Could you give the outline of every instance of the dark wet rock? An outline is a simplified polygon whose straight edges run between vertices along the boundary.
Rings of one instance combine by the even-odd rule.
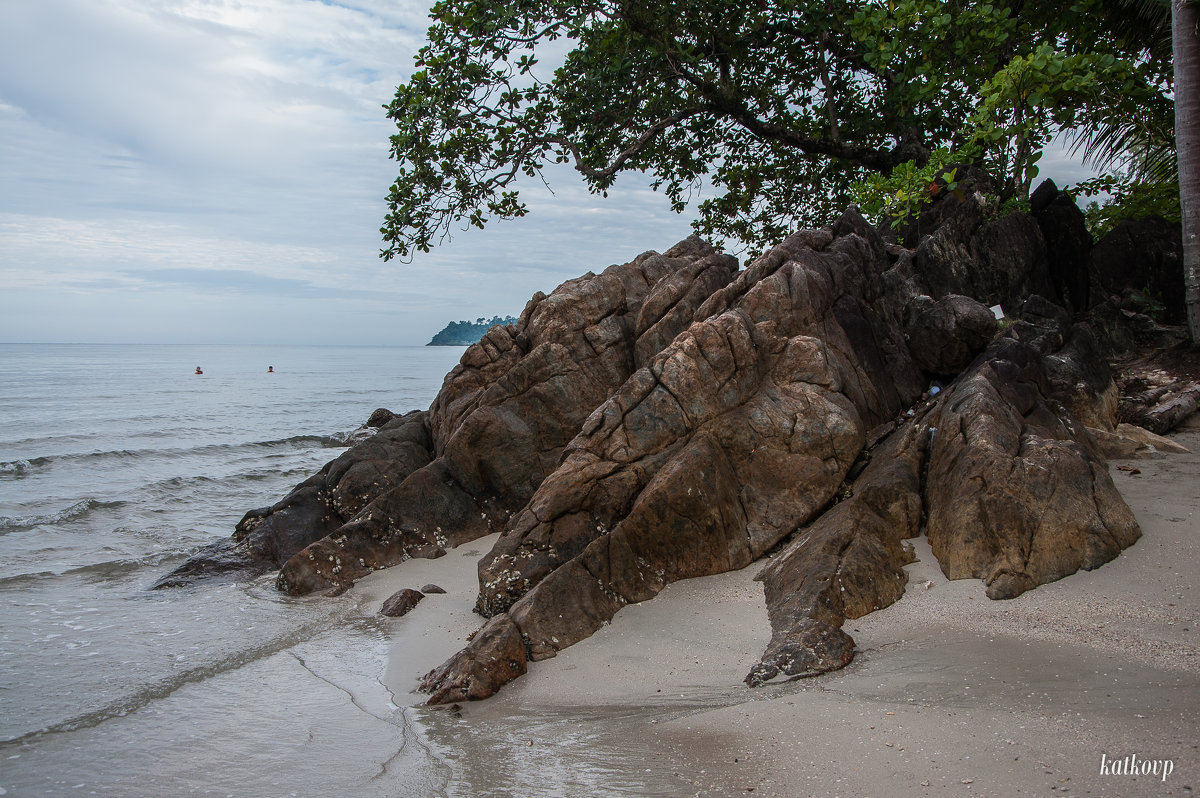
[[[1030,195],[1029,200],[1031,211],[1035,217],[1053,203],[1058,197],[1060,193],[1058,188],[1052,179],[1044,179]]]
[[[447,552],[443,547],[432,544],[415,544],[406,548],[407,555],[412,558],[435,559],[445,556]]]
[[[394,413],[384,408],[378,408],[370,416],[365,426],[371,428],[381,428],[391,421],[396,417]]]
[[[363,426],[353,431],[346,436],[345,443],[348,446],[356,446],[370,438],[374,437],[378,429],[367,426]]]
[[[781,675],[796,678],[814,676],[844,667],[853,660],[855,648],[854,640],[840,628],[807,617],[799,623],[773,635],[771,646],[763,660],[753,667],[745,682],[752,687],[760,686]]]
[[[994,313],[981,303],[968,297],[951,294],[936,301],[927,296],[918,296],[909,303],[908,314],[911,320],[906,329],[910,349],[917,364],[932,375],[955,375],[965,368],[996,334],[998,323]]]
[[[988,306],[1001,304],[1007,311],[1031,294],[1052,295],[1053,291],[1048,265],[1045,242],[1037,222],[1030,215],[1015,213],[996,219],[987,219],[983,196],[976,195],[958,204],[961,211],[920,241],[913,256],[913,271],[924,292],[936,299],[952,294],[970,297]]]
[[[1040,368],[1043,381],[1038,385],[1047,400],[1063,404],[1076,420],[1088,427],[1112,429],[1117,420],[1118,392],[1102,346],[1090,325],[1072,322],[1068,312],[1039,296],[1032,296],[1021,304],[1010,336],[1029,343],[1043,353],[1054,353],[1041,358]]]
[[[391,617],[400,617],[413,610],[425,596],[422,592],[408,588],[404,588],[391,596],[383,603],[380,611],[383,615]]]
[[[1101,292],[1119,297],[1122,310],[1146,314],[1170,324],[1180,324],[1186,322],[1182,258],[1182,236],[1180,224],[1168,222],[1160,217],[1148,217],[1143,219],[1121,221],[1098,242],[1089,254],[1089,266],[1095,294]]]
[[[1107,358],[1111,360],[1126,360],[1149,351],[1166,350],[1179,345],[1190,346],[1191,341],[1185,325],[1166,325],[1135,309],[1131,309],[1125,305],[1141,306],[1126,299],[1111,296],[1091,306],[1088,315],[1089,323],[1097,335],[1103,347]]]
[[[223,559],[215,559],[208,548],[201,550],[166,579],[184,575],[193,580],[234,567],[240,559],[243,568],[260,573],[280,568],[292,557],[314,542],[337,531],[371,502],[430,461],[427,412],[415,411],[402,416],[393,418],[368,439],[348,449],[274,505],[249,511],[235,527],[232,545],[214,543],[213,551],[220,550]],[[335,561],[330,567],[341,567]]]
[[[469,657],[461,652],[425,676],[420,685],[422,691],[432,693],[429,703],[439,704],[486,698],[494,694],[499,687],[526,672],[527,664],[525,645],[515,624],[506,616],[499,616],[488,623],[475,635],[474,642],[490,653],[488,658]]]
[[[1089,278],[1089,257],[1092,246],[1092,238],[1087,228],[1084,215],[1069,195],[1059,190],[1052,180],[1047,179],[1040,184],[1030,197],[1032,213],[1042,233],[1046,246],[1049,277],[1054,289],[1053,299],[1077,312],[1088,308],[1090,301]]]
[[[894,238],[910,249],[916,248],[923,238],[949,225],[954,228],[952,237],[959,240],[967,240],[972,230],[982,222],[984,215],[984,197],[995,193],[991,178],[982,169],[966,164],[949,165],[937,182],[940,188],[935,202],[923,208],[915,221],[903,223],[897,230],[892,230],[892,219],[885,223],[883,233],[889,240]],[[950,169],[954,170],[957,190],[953,192],[944,191],[946,186],[944,176]]]
[[[244,547],[232,538],[225,538],[204,546],[192,555],[180,566],[154,583],[151,589],[173,588],[184,587],[199,581],[235,581],[252,579],[273,570],[274,566],[267,560],[247,556]]]
[[[422,592],[426,594],[444,594],[448,591],[435,584],[426,584],[421,589]]]

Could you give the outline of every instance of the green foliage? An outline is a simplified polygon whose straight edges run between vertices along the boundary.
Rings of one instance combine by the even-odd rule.
[[[1099,195],[1105,195],[1102,201],[1093,201],[1084,208],[1086,224],[1094,239],[1101,238],[1122,220],[1135,219],[1156,215],[1177,223],[1181,219],[1179,186],[1177,181],[1145,181],[1121,175],[1107,175],[1081,182],[1065,189],[1074,199]]]
[[[1162,298],[1161,292],[1153,292],[1147,287],[1129,297],[1137,308],[1139,312],[1159,322],[1165,321],[1166,315],[1166,308]]]
[[[888,204],[917,209],[917,187],[936,152],[970,152],[1002,182],[1006,196],[1026,192],[1042,147],[1056,127],[1093,124],[1117,101],[1133,107],[1159,90],[1142,51],[1096,27],[1097,0],[1080,0],[1071,5],[955,0],[764,0],[752,3],[699,0],[635,3],[621,0],[444,0],[433,7],[428,43],[417,55],[417,69],[387,109],[397,128],[390,155],[400,164],[383,227],[384,257],[408,258],[437,244],[454,230],[527,214],[517,183],[542,180],[545,164],[570,164],[593,192],[604,194],[621,172],[642,171],[680,213],[702,194],[695,228],[711,239],[766,246],[800,224],[821,224],[850,201],[858,181],[893,176]],[[872,182],[866,192],[887,193]]]
[[[517,319],[511,316],[502,317],[495,316],[490,320],[480,317],[475,322],[465,321],[451,321],[442,330],[435,334],[427,346],[446,346],[469,345],[478,341],[493,326],[517,323]]]
[[[1118,108],[1140,108],[1161,98],[1158,90],[1143,79],[1137,64],[1131,60],[1117,58],[1111,53],[1086,52],[1071,53],[1041,43],[1031,53],[1016,56],[982,87],[983,101],[970,121],[971,142],[982,150],[981,165],[994,176],[1001,178],[1000,198],[1028,196],[1030,185],[1039,173],[1038,163],[1044,147],[1058,130],[1083,128],[1092,129],[1106,119]]]
[[[943,147],[933,152],[925,165],[919,168],[912,160],[899,165],[886,176],[879,173],[872,173],[853,187],[853,198],[865,215],[878,222],[889,220],[892,228],[897,229],[918,219],[922,208],[945,191],[961,195],[957,180],[957,168],[946,169],[950,164],[962,161],[961,153],[952,153]]]
[[[1016,213],[1023,213],[1027,214],[1031,212],[1031,205],[1028,199],[1023,197],[1012,197],[1004,201],[997,203],[995,211],[995,217],[999,218]]]

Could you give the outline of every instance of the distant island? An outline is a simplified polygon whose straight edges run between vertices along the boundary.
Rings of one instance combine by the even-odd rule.
[[[513,324],[518,320],[510,315],[505,317],[495,316],[490,320],[481,317],[474,321],[453,321],[449,323],[431,339],[427,346],[456,346],[469,345],[478,341],[492,326]]]

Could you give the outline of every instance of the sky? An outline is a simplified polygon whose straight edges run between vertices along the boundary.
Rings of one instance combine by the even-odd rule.
[[[667,199],[627,177],[604,199],[590,194],[568,171],[550,173],[553,193],[533,184],[522,188],[530,216],[454,235],[452,241],[406,264],[378,258],[387,192],[396,172],[387,150],[391,126],[382,107],[407,77],[428,25],[428,3],[412,0],[0,0],[0,342],[340,344],[420,345],[451,320],[519,314],[530,296],[580,274],[625,261],[648,249],[663,251],[690,233],[689,217],[671,213]],[[1046,156],[1042,173],[1055,175],[1056,159]]]

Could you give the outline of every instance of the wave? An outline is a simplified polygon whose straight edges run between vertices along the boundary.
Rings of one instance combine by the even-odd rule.
[[[348,447],[360,442],[372,436],[377,433],[377,429],[373,428],[359,428],[355,430],[342,433],[338,433],[330,436],[330,440],[338,442],[335,445],[342,448]]]
[[[97,432],[81,432],[68,434],[30,437],[3,442],[5,446],[15,447],[44,446],[48,444],[60,445],[69,444],[81,444],[102,439],[104,435]],[[166,430],[159,432],[151,431],[139,432],[139,436],[152,437],[166,434]]]
[[[137,490],[143,500],[152,499],[161,495],[179,496],[181,491],[190,491],[203,492],[216,490],[225,494],[242,482],[286,481],[307,478],[315,472],[314,468],[306,466],[301,467],[279,468],[263,467],[217,476],[196,475],[190,476],[173,476],[152,482]]]
[[[103,501],[89,497],[75,503],[64,509],[54,513],[25,517],[14,517],[0,516],[0,534],[42,526],[59,524],[80,519],[98,510],[111,509],[123,506],[128,503],[124,501]]]
[[[332,619],[328,614],[318,619],[273,637],[259,645],[229,654],[210,663],[201,665],[161,678],[143,686],[131,694],[121,697],[98,708],[59,722],[0,741],[0,748],[20,745],[26,741],[46,735],[73,731],[97,726],[106,721],[131,714],[156,700],[165,699],[181,688],[232,671],[287,650],[330,628]]]
[[[314,468],[305,464],[300,466],[280,467],[260,466],[224,475],[178,475],[143,484],[132,492],[121,491],[132,498],[109,500],[85,497],[59,511],[27,516],[0,516],[0,535],[42,526],[56,526],[78,521],[96,512],[126,507],[140,507],[154,509],[157,503],[168,497],[177,499],[185,495],[222,495],[235,491],[239,483],[251,483],[301,480],[314,473]]]
[[[140,557],[120,558],[71,567],[61,571],[50,570],[20,573],[9,576],[0,577],[0,590],[26,589],[49,579],[68,578],[77,578],[85,582],[96,583],[119,580],[144,569],[158,569],[167,563],[181,561],[184,556],[195,549],[194,544],[174,549],[165,549]]]
[[[352,433],[347,432],[328,435],[301,435],[273,440],[211,444],[193,447],[121,449],[42,456],[0,463],[0,477],[23,477],[35,471],[60,464],[95,463],[104,461],[154,457],[174,457],[236,453],[240,451],[257,451],[276,448],[304,448],[314,446],[325,448],[346,448]]]
[[[182,475],[169,477],[151,483],[142,488],[143,491],[160,491],[165,490],[174,493],[181,489],[201,489],[211,487],[226,487],[231,483],[246,481],[252,482],[281,477],[311,473],[311,469],[282,469],[260,468],[218,476],[198,475],[186,476]]]

